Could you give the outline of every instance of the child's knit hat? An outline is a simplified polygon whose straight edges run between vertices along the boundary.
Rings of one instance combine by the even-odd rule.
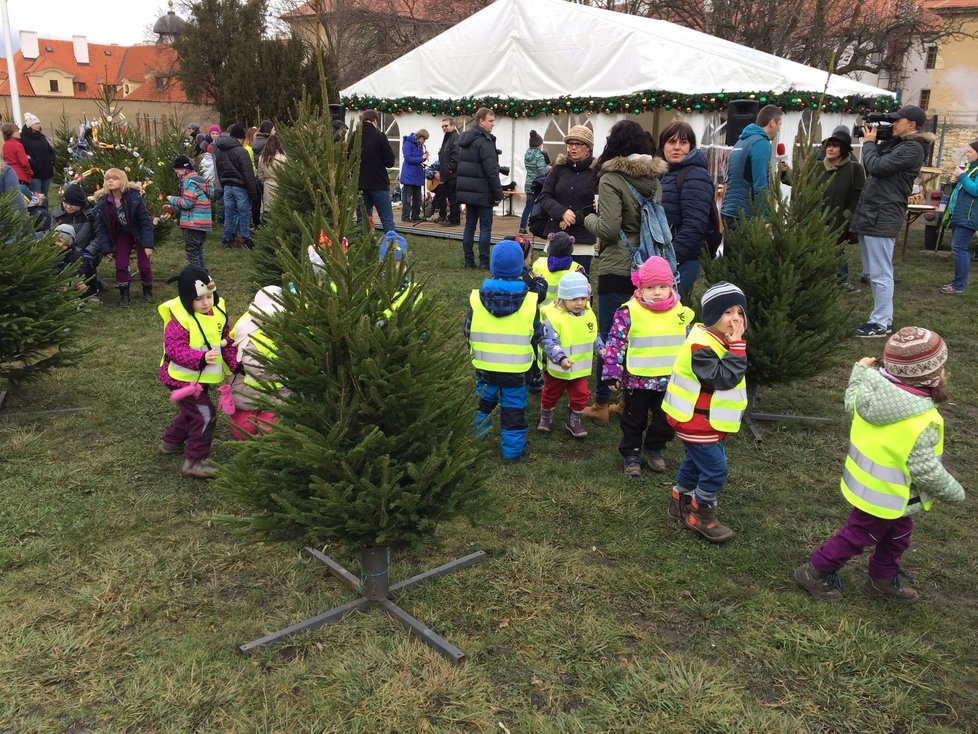
[[[586,276],[579,272],[572,272],[564,275],[558,282],[557,297],[562,300],[569,300],[583,297],[586,298],[590,296],[590,288]]]
[[[69,247],[73,245],[76,235],[74,226],[67,224],[61,224],[56,226],[54,230],[57,238],[66,242]]]
[[[707,326],[711,326],[717,323],[723,315],[725,311],[733,306],[738,305],[743,309],[746,321],[747,309],[746,296],[737,286],[724,281],[719,281],[709,287],[702,297],[701,302],[703,323]]]
[[[886,372],[905,384],[916,387],[931,387],[939,383],[941,370],[947,361],[948,351],[945,342],[939,334],[923,328],[910,326],[902,328],[890,337],[886,344],[883,355],[883,365]]]
[[[574,238],[563,231],[559,231],[548,235],[548,239],[547,252],[548,256],[557,258],[564,257],[571,257],[573,253]]]
[[[523,253],[524,259],[530,255],[532,251],[532,243],[528,238],[518,235],[514,239],[520,246]]]
[[[186,155],[180,155],[174,159],[172,167],[178,170],[187,170],[185,169],[194,170],[195,167],[193,159]]]
[[[667,260],[658,256],[652,256],[645,260],[639,269],[631,275],[632,284],[638,287],[649,287],[658,285],[673,286],[675,282],[673,271]]]
[[[65,187],[62,197],[62,202],[77,206],[84,206],[87,201],[87,197],[83,189],[78,184],[72,183]]]
[[[194,300],[209,293],[213,293],[215,304],[218,300],[215,283],[205,268],[195,265],[187,265],[176,278],[171,278],[168,283],[176,279],[179,299],[181,303],[189,314],[194,314],[193,304]]]
[[[396,231],[390,231],[384,236],[380,242],[379,251],[379,260],[383,261],[390,253],[396,262],[403,262],[407,265],[408,249],[408,244],[405,238],[396,233]]]
[[[504,240],[495,245],[492,251],[490,259],[490,272],[494,278],[518,278],[522,273],[524,265],[524,258],[520,245],[512,240]]]

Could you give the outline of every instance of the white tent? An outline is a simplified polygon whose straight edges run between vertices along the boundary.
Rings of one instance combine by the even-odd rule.
[[[728,100],[766,93],[796,95],[807,100],[823,91],[838,98],[893,96],[887,91],[845,78],[663,21],[624,14],[559,0],[499,0],[341,92],[349,107],[384,106],[383,101],[404,99],[447,100],[491,98],[506,100],[552,100],[562,97],[618,98],[651,90],[664,90],[677,95],[722,95]],[[531,128],[543,135],[547,151],[558,152],[564,131],[574,124],[587,123],[595,132],[595,155],[599,155],[609,128],[619,120],[632,116],[654,135],[679,115],[691,124],[704,144],[710,144],[721,123],[720,112],[683,109],[658,107],[635,115],[625,111],[572,111],[568,106],[553,102],[546,113],[527,117],[497,115],[496,133],[502,164],[511,164],[513,179],[521,190],[524,178],[522,160]],[[397,115],[385,119],[391,141],[422,127],[430,129],[432,160],[441,138],[436,134],[441,114],[405,108],[399,103]],[[781,135],[789,150],[805,115],[799,111],[787,112]],[[822,130],[831,130],[835,125],[853,122],[854,113],[822,113]],[[468,116],[458,115],[461,128],[471,121],[472,108]]]

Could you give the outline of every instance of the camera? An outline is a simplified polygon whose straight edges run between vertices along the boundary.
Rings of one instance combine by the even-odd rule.
[[[893,135],[892,121],[887,113],[871,113],[864,116],[863,124],[854,126],[852,134],[853,138],[863,138],[863,125],[877,124],[877,141],[881,142],[892,139]]]
[[[507,166],[501,166],[500,165],[499,170],[500,175],[507,176],[510,174],[510,168]]]

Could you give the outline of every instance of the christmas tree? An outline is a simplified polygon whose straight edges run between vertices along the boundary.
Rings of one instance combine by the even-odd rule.
[[[843,253],[838,241],[840,233],[823,201],[827,182],[813,146],[809,142],[801,144],[792,177],[791,199],[784,200],[777,180],[772,178],[764,202],[755,201],[753,215],[725,233],[724,256],[705,265],[705,272],[709,282],[727,280],[744,290],[748,304],[748,383],[753,387],[788,382],[813,376],[830,366],[835,358],[834,351],[848,330],[847,311],[843,306],[837,276]]]
[[[363,595],[362,605],[378,604],[403,621],[406,614],[387,599],[388,548],[422,546],[442,522],[459,515],[472,517],[484,504],[484,448],[472,431],[471,379],[464,352],[458,347],[458,322],[438,298],[420,296],[425,285],[414,280],[415,268],[391,257],[378,262],[378,247],[372,231],[354,223],[354,210],[359,197],[355,165],[333,147],[330,117],[307,109],[300,115],[289,151],[289,181],[305,181],[304,197],[281,197],[263,232],[276,247],[277,267],[283,274],[282,314],[265,319],[264,331],[274,344],[275,358],[258,358],[289,391],[279,404],[268,406],[279,418],[269,431],[237,447],[218,482],[255,512],[238,523],[262,537],[297,539],[314,545],[344,543],[362,550],[364,584],[317,551],[307,549]],[[321,241],[322,270],[313,270],[305,248]],[[440,646],[426,633],[425,640],[453,659],[462,659],[447,642]],[[460,561],[463,566],[482,558],[479,554]],[[349,238],[349,249],[339,243]]]
[[[55,183],[61,185],[65,183],[64,178],[65,172],[70,166],[74,158],[74,132],[71,128],[68,117],[63,113],[60,117],[58,126],[55,131],[55,140],[53,144],[55,154],[54,171]]]
[[[77,280],[73,267],[57,268],[65,254],[55,245],[52,233],[39,240],[35,238],[31,222],[25,212],[13,206],[9,197],[22,195],[17,190],[0,199],[0,275],[0,390],[4,390],[7,384],[16,384],[34,379],[56,368],[75,363],[86,350],[76,346],[79,318]]]

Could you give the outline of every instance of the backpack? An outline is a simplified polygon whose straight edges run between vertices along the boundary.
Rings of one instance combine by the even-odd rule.
[[[552,218],[549,215],[542,207],[540,203],[540,195],[547,178],[555,168],[549,172],[536,177],[531,184],[530,190],[534,198],[534,203],[527,224],[529,231],[537,237],[545,237],[547,227]]]
[[[678,287],[679,279],[677,262],[672,242],[672,236],[664,210],[654,197],[647,199],[622,175],[623,180],[640,206],[639,248],[632,247],[623,230],[619,229],[619,240],[632,258],[632,272],[637,271],[650,256],[659,256],[667,260],[673,272],[676,287]]]
[[[718,251],[723,241],[723,234],[720,216],[715,201],[715,188],[711,203],[707,228],[704,234],[704,250],[710,259],[715,259]],[[681,198],[681,193],[684,183],[685,178],[690,168],[687,166],[682,169],[677,176],[676,185]]]

